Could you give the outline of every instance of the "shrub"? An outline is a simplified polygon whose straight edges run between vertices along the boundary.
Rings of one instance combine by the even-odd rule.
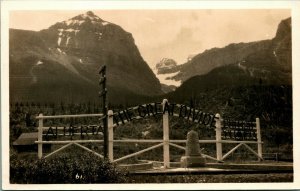
[[[113,165],[107,161],[100,158],[90,153],[85,153],[81,155],[69,154],[64,154],[48,159],[44,159],[38,160],[31,162],[24,160],[19,160],[15,157],[11,157],[10,168],[10,179],[11,183],[22,183],[20,184],[29,183],[33,184],[70,183],[121,183],[126,181],[126,173],[122,172]]]

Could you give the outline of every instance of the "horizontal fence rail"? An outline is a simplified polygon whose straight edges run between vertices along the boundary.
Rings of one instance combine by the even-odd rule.
[[[75,114],[77,115],[73,114],[75,115],[60,115],[50,116],[46,116],[40,115],[35,118],[38,119],[51,119],[66,118],[75,118],[90,117],[102,117],[105,115],[101,114]]]

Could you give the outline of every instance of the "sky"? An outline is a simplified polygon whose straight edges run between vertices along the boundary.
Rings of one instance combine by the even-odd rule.
[[[215,47],[223,47],[231,43],[248,42],[274,38],[277,28],[280,21],[291,16],[290,9],[184,9],[177,10],[173,9],[123,10],[97,10],[91,10],[102,19],[116,24],[132,34],[144,60],[153,68],[162,58],[172,58],[179,64],[185,63],[188,57],[202,52]],[[9,27],[12,28],[39,31],[37,30],[45,29],[54,24],[71,18],[78,15],[86,12],[90,10],[81,10],[63,11],[59,10],[51,11],[40,10],[32,11],[26,11],[11,11],[9,15]]]

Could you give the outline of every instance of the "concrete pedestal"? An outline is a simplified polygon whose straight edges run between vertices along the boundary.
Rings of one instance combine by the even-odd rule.
[[[181,167],[185,168],[196,167],[204,167],[206,163],[205,157],[204,159],[202,156],[184,156],[182,157],[181,158]]]

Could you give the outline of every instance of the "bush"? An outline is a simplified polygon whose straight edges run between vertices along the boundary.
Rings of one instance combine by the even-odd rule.
[[[67,183],[121,183],[126,181],[126,174],[118,170],[115,166],[108,162],[90,153],[85,153],[81,155],[69,154],[64,154],[48,159],[43,159],[32,162],[25,160],[19,160],[13,156],[11,157],[10,168],[10,182],[13,183],[25,184],[26,183],[36,184]]]

